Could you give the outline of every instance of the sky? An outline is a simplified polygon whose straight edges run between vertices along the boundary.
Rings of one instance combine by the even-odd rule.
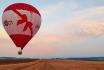
[[[0,41],[0,57],[24,57],[43,58],[48,58],[63,57],[67,58],[68,57],[93,57],[98,56],[96,57],[103,56],[104,56],[104,0],[0,0]],[[41,26],[38,32],[32,39],[25,47],[23,50],[23,54],[21,56],[17,54],[18,50],[18,49],[14,44],[5,31],[2,25],[2,14],[5,8],[14,3],[26,3],[32,5],[38,9],[41,14],[42,18]]]

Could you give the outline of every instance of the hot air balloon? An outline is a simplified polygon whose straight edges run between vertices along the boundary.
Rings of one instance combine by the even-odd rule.
[[[13,4],[9,6],[5,9],[3,13],[2,18],[3,25],[5,30],[12,40],[16,46],[17,48],[18,46],[21,50],[17,53],[20,55],[22,54],[23,47],[24,48],[26,45],[38,31],[40,27],[41,23],[41,16],[39,12],[36,8],[31,5],[23,3],[16,3],[14,4]]]

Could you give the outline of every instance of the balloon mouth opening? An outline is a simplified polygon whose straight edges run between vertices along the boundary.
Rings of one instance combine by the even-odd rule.
[[[22,55],[22,50],[20,50],[19,52],[18,50],[18,55]]]

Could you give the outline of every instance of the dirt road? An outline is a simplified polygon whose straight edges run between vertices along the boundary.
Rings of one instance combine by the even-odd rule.
[[[34,61],[25,63],[11,64],[4,65],[0,65],[0,70],[104,70],[104,61],[78,61],[64,60],[36,60],[38,61]]]

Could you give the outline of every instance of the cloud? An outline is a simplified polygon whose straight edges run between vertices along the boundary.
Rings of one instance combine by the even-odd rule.
[[[60,15],[64,14],[64,15],[69,13],[79,8],[80,6],[77,2],[71,1],[66,1],[68,0],[64,1],[62,0],[53,4],[50,4],[50,5],[43,8],[43,6],[41,10],[41,11],[48,16],[53,16],[54,14],[54,16],[59,14]]]
[[[69,18],[66,23],[67,23],[65,26],[65,28],[68,30],[66,31],[71,30],[72,30],[75,35],[81,37],[79,38],[84,37],[91,37],[104,35],[104,15],[103,17],[104,13],[104,7],[92,7],[94,8],[90,8],[83,10],[75,12],[75,14],[71,17],[73,18]],[[96,15],[96,19],[95,17]]]
[[[94,7],[94,6],[90,8],[82,9],[78,10],[74,10],[80,8],[80,6],[77,2],[71,1],[73,2],[69,1],[71,2],[69,3],[73,3],[69,5],[68,6],[66,2],[62,1],[58,3],[48,7],[44,10],[47,11],[43,14],[47,14],[47,17],[49,17],[49,21],[51,22],[47,22],[48,18],[47,19],[45,22],[49,23],[47,30],[49,32],[45,35],[52,33],[53,33],[49,38],[47,36],[46,40],[48,38],[48,39],[52,37],[53,40],[54,38],[58,40],[60,40],[60,39],[65,41],[66,40],[76,40],[89,37],[91,38],[92,37],[100,36],[104,34],[104,7],[102,6]],[[59,18],[60,16],[62,18]],[[64,16],[63,14],[64,12]],[[59,17],[57,17],[58,15]],[[54,30],[53,28],[54,26]]]
[[[67,41],[70,41],[77,40],[89,37],[91,38],[94,37],[104,35],[104,16],[100,16],[104,14],[104,7],[92,7],[94,8],[90,8],[82,10],[80,10],[75,12],[74,11],[72,16],[70,19],[70,15],[68,19],[64,19],[61,21],[62,20],[58,21],[54,21],[54,24],[53,22],[48,25],[44,26],[45,27],[41,30],[40,31],[36,40],[34,39],[33,43],[35,41],[36,43],[40,43],[44,44],[43,43],[47,44],[60,43]]]
[[[65,6],[65,3],[62,1],[60,1],[60,2],[52,4],[51,6],[51,4],[47,6],[42,6],[42,8],[40,8],[40,13],[41,11],[42,15],[46,17],[46,15],[49,19],[50,15],[52,17],[58,14],[60,14],[60,12],[63,13],[63,12],[65,9],[64,10]]]

